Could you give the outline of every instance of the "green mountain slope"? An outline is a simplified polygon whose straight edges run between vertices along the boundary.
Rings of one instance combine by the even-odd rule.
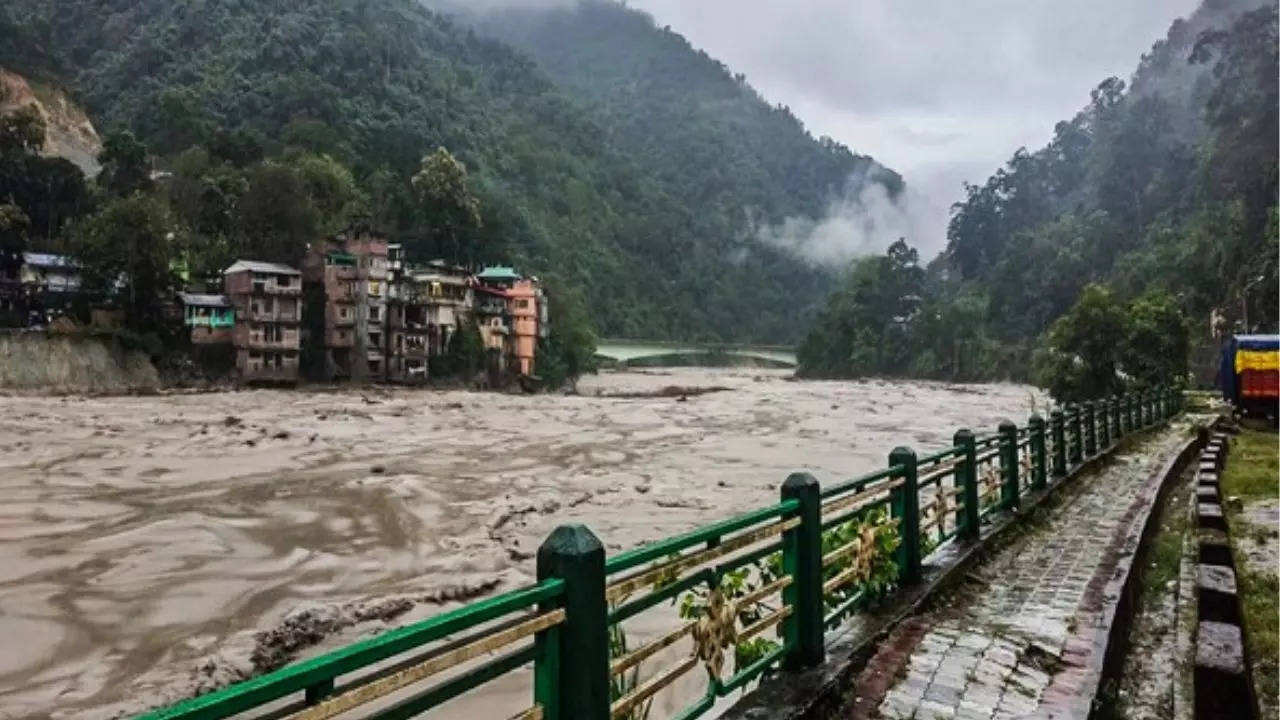
[[[371,212],[418,256],[447,255],[411,195],[408,181],[425,155],[443,144],[466,164],[480,197],[484,226],[466,237],[475,257],[508,260],[582,292],[589,313],[606,336],[794,342],[805,317],[830,287],[828,274],[754,240],[753,221],[819,211],[821,190],[836,188],[852,170],[873,167],[869,160],[806,137],[788,113],[776,113],[777,136],[764,124],[751,135],[736,132],[735,123],[757,124],[760,104],[732,102],[723,108],[724,123],[682,147],[701,146],[697,157],[656,147],[642,154],[630,135],[619,137],[610,114],[569,97],[527,57],[407,0],[328,0],[302,5],[282,0],[196,0],[192,2],[73,0],[52,4],[32,0],[14,0],[0,10],[0,27],[24,28],[21,38],[0,39],[0,55],[22,72],[56,76],[73,90],[104,134],[129,129],[141,138],[161,163],[190,147],[261,147],[269,156],[293,147],[330,155],[351,168]],[[742,167],[740,148],[750,143],[780,147],[767,171]],[[786,185],[785,200],[774,200],[771,185]],[[680,101],[676,94],[650,107]],[[679,114],[678,107],[653,111]]]
[[[1175,305],[1190,335],[1193,369],[1211,373],[1216,332],[1275,330],[1277,319],[1277,34],[1276,9],[1255,0],[1206,0],[1194,14],[1176,22],[1142,59],[1129,84],[1113,77],[1100,82],[1083,111],[1056,126],[1052,143],[1036,151],[1021,149],[983,184],[967,187],[967,197],[953,208],[946,251],[923,274],[905,249],[876,260],[884,272],[855,268],[831,300],[803,347],[802,364],[812,374],[904,373],[957,378],[1028,377],[1034,352],[1045,345],[1045,331],[1075,304],[1089,282],[1110,286],[1119,302],[1147,296],[1147,306]],[[890,342],[896,344],[894,353],[869,353],[858,349]]]
[[[528,53],[556,81],[597,110],[607,134],[645,170],[707,212],[720,214],[725,225],[740,229],[745,220],[774,224],[792,216],[819,217],[832,197],[871,182],[881,183],[895,196],[903,187],[897,174],[825,137],[816,141],[786,107],[768,105],[745,80],[668,28],[659,29],[648,15],[608,0],[583,0],[574,6],[545,9],[510,8],[487,13],[476,20],[477,27]],[[744,207],[752,213],[750,219],[740,216]]]

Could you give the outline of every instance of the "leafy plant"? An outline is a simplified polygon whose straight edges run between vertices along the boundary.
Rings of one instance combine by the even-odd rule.
[[[895,588],[898,570],[894,555],[899,543],[896,527],[888,522],[888,509],[877,507],[824,532],[822,538],[822,551],[824,555],[855,541],[866,544],[864,550],[847,555],[823,570],[823,581],[828,580],[861,562],[865,570],[859,576],[824,595],[824,611],[829,612],[859,593],[870,603]],[[720,601],[727,602],[734,612],[733,622],[736,629],[745,629],[780,608],[766,598],[739,605],[742,599],[783,576],[782,552],[769,555],[751,564],[723,573],[713,595],[711,588],[697,587],[674,599],[680,618],[687,620],[700,620],[716,612]],[[733,645],[734,667],[739,671],[780,648],[779,640],[762,635],[738,641],[735,633]],[[675,573],[662,577],[655,585],[656,590],[679,579]],[[775,631],[775,638],[781,631],[780,624]]]

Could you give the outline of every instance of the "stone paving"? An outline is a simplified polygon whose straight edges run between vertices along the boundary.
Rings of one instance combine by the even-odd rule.
[[[1077,622],[1099,623],[1097,607],[1103,604],[1098,588],[1114,575],[1121,541],[1132,522],[1135,501],[1150,491],[1157,472],[1186,439],[1182,432],[1169,429],[1141,442],[1094,474],[1064,488],[1047,518],[1000,550],[971,573],[969,580],[942,609],[905,622],[874,657],[857,681],[855,693],[859,694],[852,717],[877,717],[896,720],[1000,720],[1029,717],[1068,717],[1076,714],[1049,712],[1055,704],[1050,696],[1064,691],[1053,683],[1056,676],[1084,663],[1096,649],[1080,641]],[[869,673],[894,677],[881,700],[873,688],[885,684],[868,678]]]

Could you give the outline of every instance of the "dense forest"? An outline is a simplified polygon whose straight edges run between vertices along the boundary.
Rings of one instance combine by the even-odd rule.
[[[832,286],[831,274],[757,241],[752,228],[796,215],[813,216],[854,176],[900,191],[897,175],[835,143],[812,138],[786,109],[768,106],[743,81],[645,16],[612,4],[587,4],[574,13],[549,12],[545,21],[579,28],[558,59],[544,55],[549,42],[521,42],[547,69],[504,43],[409,0],[328,0],[300,5],[279,0],[204,0],[186,3],[70,0],[58,3],[14,0],[0,8],[0,66],[68,87],[118,150],[141,154],[153,170],[170,173],[168,219],[180,225],[194,275],[214,270],[232,253],[287,260],[308,237],[327,232],[353,212],[367,213],[416,257],[511,263],[543,277],[559,294],[580,297],[601,335],[791,343]],[[465,169],[477,212],[459,220],[423,198],[412,182],[424,158],[443,146]],[[31,247],[66,248],[62,223],[31,222],[27,230]],[[595,87],[563,70],[588,60],[605,79]],[[604,85],[649,88],[607,95]],[[612,27],[603,43],[591,28]]]
[[[1051,143],[1036,151],[1021,149],[983,184],[966,186],[966,197],[953,207],[946,251],[925,265],[907,243],[896,244],[885,256],[862,259],[851,268],[801,346],[802,372],[818,376],[899,374],[950,379],[1037,378],[1061,396],[1115,390],[1113,379],[1099,385],[1096,377],[1167,380],[1186,373],[1188,354],[1195,370],[1211,365],[1216,333],[1275,329],[1277,321],[1277,12],[1255,0],[1208,0],[1190,18],[1178,20],[1141,60],[1129,83],[1114,77],[1099,83],[1083,111],[1056,126]],[[1090,355],[1113,371],[1089,378]],[[1171,367],[1152,367],[1152,354],[1174,357]],[[1086,347],[1091,341],[1105,346],[1096,352]]]

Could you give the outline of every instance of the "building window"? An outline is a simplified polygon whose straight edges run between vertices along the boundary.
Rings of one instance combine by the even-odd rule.
[[[381,310],[380,306],[371,306],[369,309],[369,316],[370,320],[375,321],[380,321],[381,317]]]
[[[529,307],[529,300],[525,299],[520,299],[517,304],[517,308],[525,309]]]

